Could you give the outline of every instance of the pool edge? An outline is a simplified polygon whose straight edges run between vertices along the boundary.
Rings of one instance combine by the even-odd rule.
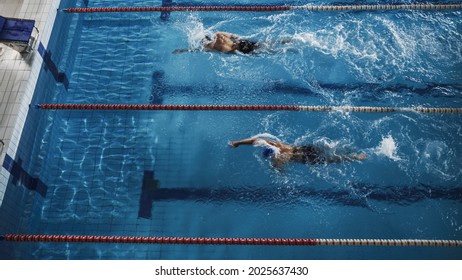
[[[17,101],[19,101],[19,106],[14,106],[11,111],[9,124],[15,123],[10,130],[5,129],[4,139],[7,139],[0,155],[0,162],[2,166],[0,170],[0,205],[1,207],[11,173],[3,167],[3,163],[7,154],[14,159],[19,144],[28,112],[30,103],[33,96],[43,60],[41,55],[38,52],[38,43],[37,46],[30,55],[30,65],[23,65],[28,63],[27,58],[22,57],[17,53],[11,68],[6,70],[16,73],[21,72],[25,85],[16,89],[17,91]],[[32,19],[36,20],[36,26],[40,32],[39,42],[46,48],[47,47],[61,0],[47,0],[43,1],[33,0],[24,0],[18,16],[22,18]],[[15,90],[12,86],[10,91]]]

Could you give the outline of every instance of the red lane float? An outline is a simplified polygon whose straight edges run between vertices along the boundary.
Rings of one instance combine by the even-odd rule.
[[[68,13],[92,13],[115,12],[168,12],[175,11],[179,12],[182,11],[243,11],[245,12],[250,11],[263,12],[286,11],[292,8],[289,6],[172,6],[170,7],[111,7],[103,8],[105,7],[83,8],[70,8],[62,10]]]
[[[293,10],[322,11],[356,11],[379,10],[439,10],[462,9],[462,4],[436,4],[432,5],[426,4],[415,4],[411,5],[315,5],[293,6],[181,6],[159,7],[107,7],[79,8],[70,8],[62,10],[67,13],[86,13],[131,12],[161,12],[184,11],[222,11],[263,12],[269,12]]]
[[[329,112],[333,111],[348,112],[371,113],[413,112],[421,113],[458,114],[462,113],[462,108],[437,108],[407,107],[375,107],[353,106],[312,106],[290,105],[173,105],[151,104],[35,104],[34,108],[45,110],[152,110],[185,111],[296,111],[319,112]]]
[[[148,104],[37,104],[34,108],[45,110],[162,110],[185,111],[264,111],[262,110],[271,111],[299,111],[301,106],[287,105],[170,105]]]
[[[225,238],[191,237],[151,237],[129,236],[96,236],[74,235],[42,235],[20,234],[6,234],[1,239],[5,241],[18,242],[64,242],[87,243],[120,243],[143,244],[168,244],[191,245],[246,245],[269,246],[394,246],[427,247],[462,247],[462,241],[458,240],[430,240],[408,239],[323,239],[301,238]]]

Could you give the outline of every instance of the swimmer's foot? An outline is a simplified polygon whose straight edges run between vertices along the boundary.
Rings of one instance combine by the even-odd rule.
[[[352,156],[353,159],[358,160],[365,160],[367,158],[366,154],[362,153],[364,154],[356,154]]]

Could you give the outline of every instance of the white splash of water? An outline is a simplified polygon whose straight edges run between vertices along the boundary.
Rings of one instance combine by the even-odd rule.
[[[317,139],[313,142],[315,146],[326,148],[324,149],[332,150],[332,151],[341,146],[340,143],[342,143],[338,140],[335,141],[327,138],[326,137],[322,137],[318,139]]]
[[[340,32],[341,28],[339,26],[337,29],[326,31],[308,32],[304,32],[294,35],[293,40],[301,43],[316,49],[321,52],[325,54],[332,55],[333,57],[337,57],[338,53],[348,48],[345,45],[346,35]]]
[[[401,160],[402,159],[398,157],[396,153],[397,151],[397,146],[395,142],[395,141],[391,135],[382,138],[382,140],[379,145],[379,146],[375,148],[375,154],[385,156],[395,161]]]
[[[282,142],[279,138],[271,134],[267,133],[261,133],[257,134],[253,136],[250,137],[253,138],[266,138],[274,140],[280,142]]]
[[[271,145],[263,139],[260,139],[262,138],[266,138],[274,140],[280,142],[282,142],[279,138],[271,134],[267,133],[261,133],[250,137],[252,138],[261,138],[256,141],[254,142],[254,146],[259,147],[265,147],[269,148],[273,150],[276,156],[279,155],[280,151],[280,149],[279,148],[272,145]]]
[[[186,30],[188,41],[189,49],[196,50],[203,50],[203,40],[206,36],[213,37],[213,33],[210,29],[206,29],[201,21],[198,17],[194,15],[190,15],[187,20],[182,27],[182,29]]]

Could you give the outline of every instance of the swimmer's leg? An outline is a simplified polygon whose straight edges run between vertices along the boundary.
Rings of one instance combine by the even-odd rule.
[[[362,154],[355,154],[351,157],[355,160],[365,160],[367,157],[368,156],[364,153],[360,153]]]
[[[286,38],[284,39],[280,39],[276,41],[275,42],[275,43],[280,44],[288,44],[294,42],[294,39],[290,38]]]
[[[176,54],[188,52],[192,52],[192,50],[188,49],[177,49],[173,51],[172,54]]]
[[[340,155],[337,155],[331,156],[327,158],[325,158],[325,162],[328,163],[340,163],[346,161],[351,161],[355,160],[360,161],[365,160],[367,157],[367,155],[363,153],[359,154],[347,155],[338,156]]]

